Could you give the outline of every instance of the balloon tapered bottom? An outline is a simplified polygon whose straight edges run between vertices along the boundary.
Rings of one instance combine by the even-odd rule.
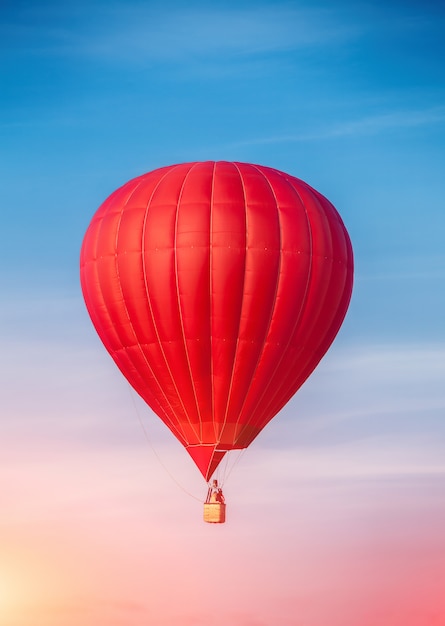
[[[208,523],[225,523],[226,511],[226,504],[217,502],[212,502],[208,503],[204,503],[204,521]]]

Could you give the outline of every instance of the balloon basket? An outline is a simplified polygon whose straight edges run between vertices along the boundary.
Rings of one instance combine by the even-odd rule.
[[[204,503],[204,521],[208,523],[225,523],[225,519],[226,503],[212,502],[210,503]]]

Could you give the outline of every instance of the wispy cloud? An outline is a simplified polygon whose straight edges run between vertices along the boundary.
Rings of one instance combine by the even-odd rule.
[[[356,273],[356,282],[369,281],[398,281],[431,280],[444,279],[445,275],[445,253],[443,254],[439,250],[434,254],[424,255],[417,257],[413,255],[410,256],[400,255],[392,259],[390,268],[387,259],[383,262],[381,258],[372,259],[372,263],[370,267],[366,268],[360,268]]]
[[[445,477],[444,445],[437,441],[427,446],[420,445],[414,441],[398,440],[398,437],[381,436],[373,438],[327,446],[295,446],[292,450],[280,451],[264,449],[258,450],[256,456],[252,455],[245,460],[245,464],[253,474],[262,472],[268,476],[267,480],[284,487],[294,482],[296,476],[305,481],[332,480],[355,480],[421,477],[434,476]]]
[[[330,44],[351,34],[346,26],[336,23],[329,11],[297,10],[285,5],[257,6],[250,9],[234,9],[226,10],[217,8],[194,10],[183,10],[168,14],[141,17],[140,13],[129,15],[130,19],[121,33],[122,41],[135,51],[157,58],[170,58],[188,54],[194,55],[233,54],[253,54],[277,51],[309,46]],[[105,50],[107,40],[103,41]]]
[[[395,344],[367,345],[357,346],[351,350],[339,351],[327,359],[320,372],[320,384],[334,395],[337,408],[333,413],[341,414],[352,417],[371,416],[378,422],[379,418],[386,418],[390,415],[406,416],[417,412],[419,416],[417,432],[427,427],[420,416],[428,411],[445,411],[445,390],[442,383],[445,379],[445,344],[434,344]],[[344,397],[343,406],[338,413],[340,397]]]
[[[305,132],[290,133],[281,135],[258,137],[237,142],[231,145],[238,146],[263,145],[268,144],[295,143],[325,140],[347,137],[370,135],[376,135],[387,131],[428,126],[443,125],[445,121],[445,106],[436,106],[425,109],[406,111],[402,110],[365,116],[360,118],[347,121],[343,121]]]
[[[11,29],[19,41],[27,40],[27,46],[33,46],[35,52],[55,52],[89,56],[99,59],[130,59],[138,63],[150,60],[178,60],[219,55],[247,55],[276,52],[307,47],[333,45],[357,35],[357,28],[342,21],[331,11],[324,9],[301,8],[297,9],[286,3],[272,6],[256,5],[250,8],[208,6],[202,7],[177,8],[169,11],[155,5],[135,5],[131,3],[116,3],[96,8],[92,6],[82,12],[70,6],[63,11],[40,7],[38,14],[32,7],[22,14],[17,22],[9,22],[6,32],[11,38]],[[46,24],[41,19],[46,15],[48,19]]]
[[[291,474],[311,479],[335,477],[372,477],[426,475],[444,475],[445,431],[442,417],[445,412],[445,345],[374,345],[369,344],[330,352],[288,406],[267,426],[243,461],[254,462],[254,451],[257,445],[261,452],[260,459],[270,458],[272,466],[278,458]]]
[[[326,136],[332,137],[350,135],[376,134],[386,130],[441,124],[445,122],[445,106],[438,106],[422,110],[412,111],[397,111],[365,117],[361,119],[338,124],[331,129]]]

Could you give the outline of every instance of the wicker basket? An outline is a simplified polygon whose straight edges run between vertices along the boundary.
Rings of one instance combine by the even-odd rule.
[[[225,523],[225,511],[226,507],[225,503],[213,502],[208,503],[204,503],[204,521],[210,523]]]

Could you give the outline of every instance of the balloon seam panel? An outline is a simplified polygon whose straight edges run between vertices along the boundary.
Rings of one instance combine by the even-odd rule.
[[[191,165],[186,174],[182,183],[176,207],[174,242],[173,251],[174,249],[174,257],[175,277],[176,293],[180,322],[181,331],[188,369],[190,382],[192,387],[197,413],[199,420],[199,440],[202,444],[202,420],[200,410],[193,374],[184,326],[183,313],[181,305],[180,291],[179,289],[178,266],[177,238],[178,232],[178,225],[180,205],[184,187],[192,169],[198,165],[197,163]],[[191,428],[196,433],[195,428],[186,411],[186,415]],[[183,404],[182,398],[181,403]]]
[[[316,352],[317,356],[317,362],[312,371],[320,361],[327,350],[326,345],[328,341],[328,347],[332,344],[341,327],[341,324],[346,314],[351,293],[351,285],[348,279],[348,274],[346,272],[341,295],[338,299],[335,315],[331,320],[329,327],[327,328]],[[350,254],[352,250],[350,243],[349,237],[339,214],[330,202],[323,198],[333,208],[332,223],[328,217],[331,236],[334,228],[340,233],[346,248],[346,259],[345,263],[346,267],[351,263]],[[317,191],[316,198],[317,204],[323,204]]]
[[[119,221],[116,227],[115,240],[114,247],[116,252],[115,259],[115,270],[118,281],[117,281],[119,290],[121,295],[122,304],[125,311],[128,322],[132,330],[134,338],[134,345],[138,348],[143,360],[156,381],[161,392],[163,393],[162,389],[157,380],[140,344],[128,311],[128,307],[126,303],[120,281],[120,275],[117,250],[118,250],[118,245],[119,235],[123,214],[130,200],[144,182],[144,179],[140,179],[127,198],[120,211]],[[134,363],[130,353],[125,349],[126,356],[130,362]],[[184,435],[180,435],[180,430],[172,424],[176,433],[185,439]],[[158,405],[159,408],[165,416],[169,419],[162,406]],[[138,371],[138,368],[134,368]]]
[[[238,359],[239,343],[239,336],[241,324],[241,316],[243,308],[245,287],[243,287],[241,300],[240,304],[237,335],[236,348],[233,355],[232,368],[229,387],[227,397],[226,405],[223,422],[220,431],[220,435],[223,433],[228,419],[228,414],[230,402],[234,381],[235,367]],[[245,236],[244,257],[244,268],[243,285],[246,283],[246,272],[247,242],[247,207],[245,185],[240,169],[236,163],[232,163],[237,171],[241,184],[243,192],[244,204],[245,228],[246,238]]]
[[[301,303],[299,311],[286,345],[283,349],[279,360],[275,368],[275,373],[285,357],[289,347],[293,340],[307,303],[309,288],[311,281],[313,261],[313,244],[311,226],[306,207],[295,185],[285,179],[290,185],[293,194],[297,196],[299,203],[305,214],[308,228],[309,242],[309,257],[310,261],[304,294]],[[269,377],[268,382],[263,391],[261,398],[265,396],[272,383],[277,385],[272,396],[267,405],[267,408],[272,407],[276,404],[277,399],[282,393],[283,381],[275,381],[275,374]],[[273,415],[269,415],[269,410],[263,409],[255,421],[250,424],[261,430],[272,419]],[[281,173],[275,170],[276,173],[281,176]],[[264,415],[268,416],[264,422]],[[256,406],[260,405],[260,399]],[[241,431],[239,438],[243,435]]]
[[[309,258],[310,260],[305,290],[301,303],[299,313],[296,317],[292,331],[289,335],[288,341],[279,363],[281,363],[298,330],[298,326],[306,308],[313,274],[313,237],[311,224],[306,205],[301,196],[297,185],[291,180],[287,179],[293,192],[297,197],[306,217],[306,221],[308,229],[309,239]],[[273,415],[269,415],[270,408],[277,406],[277,401],[282,406],[280,399],[283,395],[283,387],[286,383],[285,379],[281,379],[278,383],[272,396],[266,407],[263,410],[256,423],[260,431],[279,410],[274,411]],[[278,382],[271,379],[269,385],[273,382]]]
[[[236,421],[235,432],[238,427],[241,417],[243,411],[257,371],[265,350],[266,342],[270,329],[274,312],[276,309],[276,301],[280,279],[280,274],[282,266],[282,227],[276,194],[274,189],[269,179],[261,169],[254,165],[251,166],[263,177],[270,189],[275,200],[275,215],[278,223],[279,239],[279,259],[277,271],[275,279],[275,292],[273,302],[273,304],[270,309],[269,321],[265,330],[264,333],[262,349],[258,355],[256,364],[248,387]],[[246,428],[247,424],[241,428],[240,435],[236,438],[239,439],[242,431]]]
[[[209,243],[209,288],[210,332],[210,367],[211,389],[211,405],[213,429],[216,436],[215,402],[214,362],[213,361],[213,308],[212,304],[213,290],[213,274],[212,270],[213,262],[213,230],[214,208],[214,193],[216,170],[216,162],[213,163],[212,179],[210,203]]]
[[[179,395],[177,387],[160,338],[159,332],[153,311],[153,308],[149,291],[146,268],[145,255],[145,250],[144,245],[148,214],[150,210],[150,205],[155,192],[161,183],[172,170],[168,169],[163,175],[156,184],[148,201],[147,201],[141,236],[141,257],[146,297],[148,308],[150,312],[159,348],[164,359],[164,361],[175,389],[185,413],[185,408]],[[164,392],[162,386],[158,381],[156,377],[154,377],[166,402],[169,406],[172,413],[175,417],[177,423],[175,427],[172,420],[169,416],[168,419],[169,423],[173,426],[174,430],[183,432],[181,438],[185,440],[187,445],[190,443],[185,434],[182,428],[180,420],[167,396]]]
[[[304,383],[318,364],[326,351],[333,341],[340,327],[337,323],[340,314],[337,313],[331,320],[329,327],[325,330],[322,340],[317,342],[317,346],[311,355],[306,356],[304,365],[301,371],[299,383],[297,388],[289,382],[288,377],[283,378],[280,382],[280,394],[275,394],[275,398],[276,408],[274,415],[281,409]],[[324,207],[324,202],[329,202],[320,194],[314,190],[309,185],[304,184],[305,188],[309,191],[317,208],[319,214],[323,215],[328,225],[328,230],[331,242],[331,253],[334,257],[334,243],[332,237],[332,229],[338,227],[344,238],[346,238],[345,230],[341,220],[337,220],[338,213],[334,207],[333,222]],[[264,422],[261,428],[265,426],[271,418],[269,416]],[[338,302],[343,302],[343,293]],[[336,328],[336,332],[332,334],[333,328]],[[276,399],[280,399],[281,395],[281,400],[276,404]],[[332,276],[333,264],[330,271]],[[274,400],[269,404],[273,406]],[[266,410],[262,413],[268,415]],[[310,335],[306,338],[310,341]],[[326,292],[323,296],[326,298]],[[313,327],[311,333],[313,333]]]

